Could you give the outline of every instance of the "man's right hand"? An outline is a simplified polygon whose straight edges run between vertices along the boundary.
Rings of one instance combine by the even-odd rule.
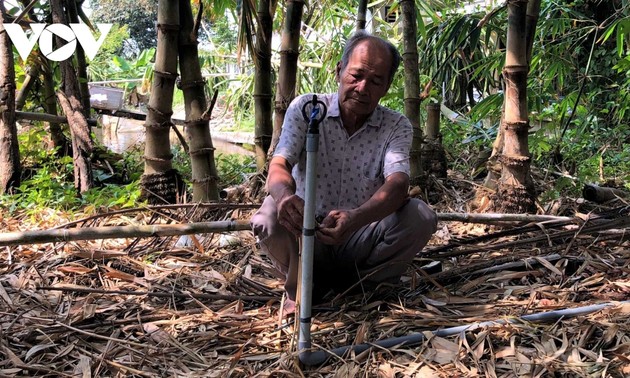
[[[278,220],[280,224],[297,237],[301,235],[303,226],[304,206],[304,200],[297,195],[293,194],[285,197],[277,204],[278,212]]]

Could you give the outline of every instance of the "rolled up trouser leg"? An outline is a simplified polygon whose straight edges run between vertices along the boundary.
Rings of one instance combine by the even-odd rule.
[[[278,222],[277,215],[277,206],[274,200],[271,196],[267,196],[259,209],[252,217],[250,222],[255,235],[258,239],[261,248],[273,262],[276,268],[284,275],[285,283],[285,289],[289,298],[295,300],[297,285],[299,262],[299,246],[296,237],[287,230]]]

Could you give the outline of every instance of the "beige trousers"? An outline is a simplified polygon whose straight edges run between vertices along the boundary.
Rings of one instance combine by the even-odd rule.
[[[362,284],[373,285],[382,282],[397,282],[415,256],[421,251],[437,228],[437,215],[424,201],[417,199],[411,199],[397,211],[381,220],[365,226],[353,234],[345,244],[333,246],[315,242],[313,277],[313,296],[322,295],[332,289],[340,291],[355,284],[362,279]],[[298,239],[277,222],[277,205],[271,196],[267,196],[260,208],[251,219],[252,228],[262,250],[273,261],[275,266],[284,276],[286,293],[294,301],[298,284],[299,252]]]

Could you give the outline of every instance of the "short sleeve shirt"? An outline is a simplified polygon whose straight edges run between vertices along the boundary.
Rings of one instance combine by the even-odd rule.
[[[358,207],[369,199],[385,183],[385,178],[398,171],[410,175],[409,152],[411,147],[413,130],[409,120],[401,114],[379,105],[357,131],[350,137],[342,124],[338,101],[338,94],[317,94],[317,98],[327,106],[327,113],[319,125],[319,137],[316,174],[316,216],[324,216],[334,209],[350,209]],[[304,104],[312,100],[313,93],[294,98],[286,112],[281,135],[273,156],[283,156],[293,168],[292,175],[296,182],[296,194],[304,199],[306,176],[306,139],[308,123],[301,112]]]

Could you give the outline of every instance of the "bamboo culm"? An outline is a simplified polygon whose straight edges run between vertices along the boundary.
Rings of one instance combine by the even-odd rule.
[[[157,237],[174,236],[205,233],[214,233],[251,230],[249,219],[240,220],[189,223],[183,224],[164,224],[129,226],[112,226],[77,228],[23,231],[0,233],[0,246],[22,245],[55,242],[63,242],[87,240],[146,237]],[[560,222],[573,221],[577,223],[584,221],[578,218],[544,215],[518,214],[491,214],[441,213],[437,215],[439,221],[454,221],[470,223],[483,223],[487,224],[511,222]]]

